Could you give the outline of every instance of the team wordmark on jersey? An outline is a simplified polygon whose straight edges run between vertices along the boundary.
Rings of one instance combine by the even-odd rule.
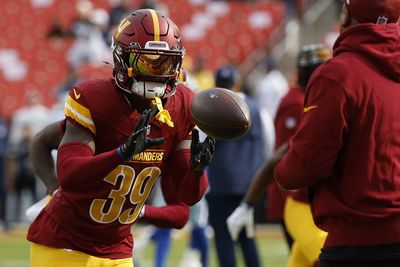
[[[139,163],[154,163],[161,162],[163,159],[164,154],[164,150],[147,150],[135,155],[134,155],[130,161],[132,162]]]

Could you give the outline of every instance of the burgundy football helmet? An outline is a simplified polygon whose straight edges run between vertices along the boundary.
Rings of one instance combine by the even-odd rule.
[[[323,44],[310,44],[302,47],[299,53],[297,58],[298,78],[298,83],[305,89],[310,78],[315,69],[320,65],[326,61],[331,57],[331,52],[329,48]]]
[[[156,97],[165,98],[174,94],[185,50],[182,46],[179,29],[172,20],[156,11],[151,9],[140,9],[135,11],[122,20],[115,31],[112,44],[113,52],[113,60],[114,64],[113,73],[116,83],[122,90],[149,99]]]

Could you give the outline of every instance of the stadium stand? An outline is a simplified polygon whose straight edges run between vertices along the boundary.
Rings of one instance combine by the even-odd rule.
[[[67,71],[66,53],[74,40],[70,38],[48,38],[48,32],[56,19],[62,28],[68,28],[76,15],[75,1],[65,0],[8,0],[0,5],[0,27],[3,31],[0,41],[0,96],[2,100],[2,112],[7,117],[23,104],[23,96],[26,91],[33,89],[42,92],[45,105],[52,105],[56,98],[54,90],[65,79]],[[218,66],[229,62],[239,64],[255,49],[268,43],[272,33],[280,28],[285,19],[285,7],[282,2],[262,1],[250,2],[234,1],[230,2],[203,0],[165,0],[161,1],[168,6],[169,16],[173,18],[181,29],[183,42],[189,56],[194,59],[201,55],[210,71],[214,70]],[[79,75],[84,78],[111,76],[111,65],[101,64],[100,67],[85,64],[78,69]],[[94,0],[93,5],[97,8],[110,9],[109,0]]]

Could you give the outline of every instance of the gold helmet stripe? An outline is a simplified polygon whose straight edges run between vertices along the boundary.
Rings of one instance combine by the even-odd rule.
[[[154,29],[154,41],[160,41],[160,28],[159,23],[158,16],[155,10],[151,9],[149,9],[150,12],[152,17]]]

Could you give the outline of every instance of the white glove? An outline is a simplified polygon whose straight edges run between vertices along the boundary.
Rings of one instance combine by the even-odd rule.
[[[55,190],[52,195],[47,195],[43,198],[28,208],[25,212],[25,214],[29,222],[32,223],[36,218],[44,207],[49,203],[52,197],[58,190],[57,188],[56,192]]]
[[[250,238],[254,237],[254,207],[251,206],[244,202],[242,202],[226,220],[228,230],[233,240],[238,240],[239,234],[244,227],[246,228],[246,237]]]
[[[145,214],[145,205],[143,205],[140,211],[138,218],[142,218]]]
[[[41,211],[50,201],[52,197],[53,196],[47,195],[46,196],[28,208],[25,212],[25,214],[29,222],[32,223],[36,218]]]

